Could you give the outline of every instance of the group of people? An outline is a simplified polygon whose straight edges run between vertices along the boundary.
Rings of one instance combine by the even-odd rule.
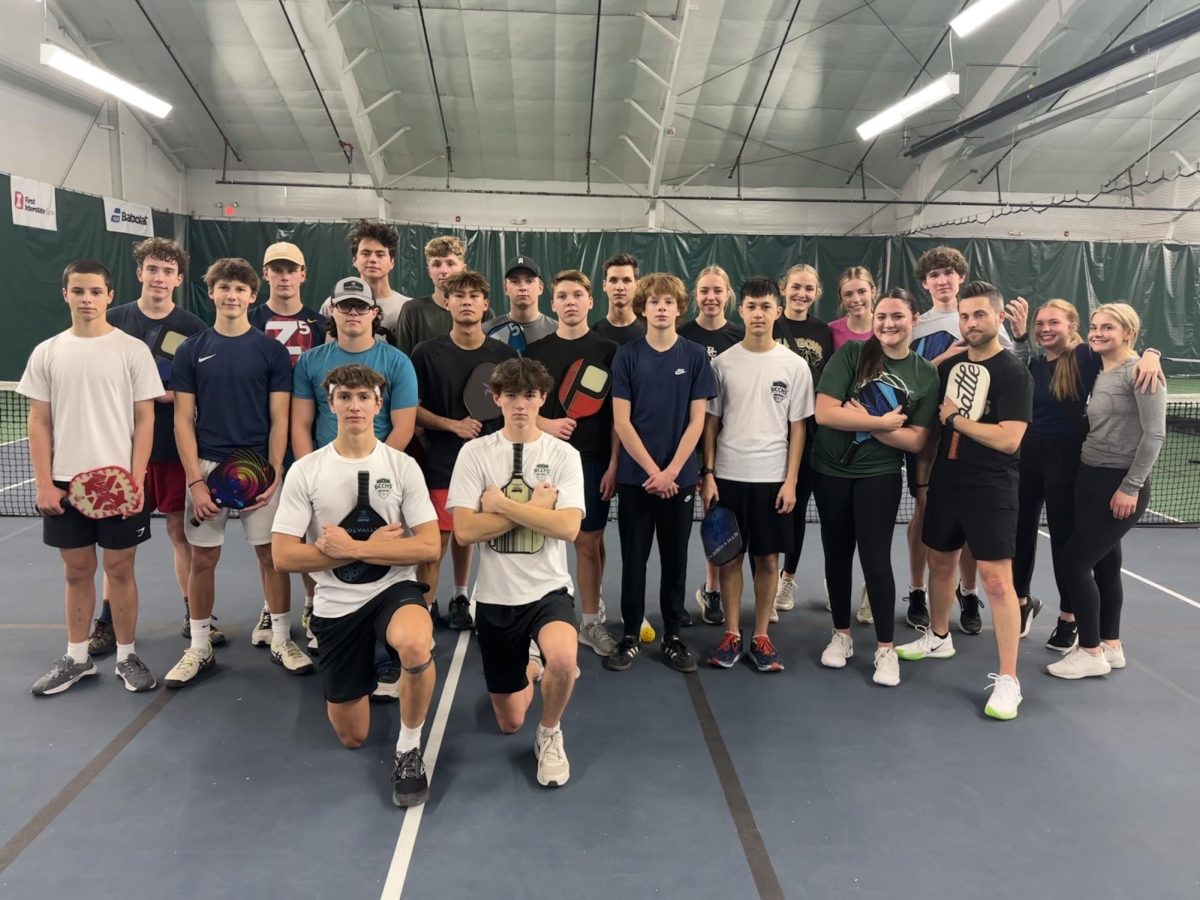
[[[1138,314],[1121,302],[1095,309],[1085,341],[1073,305],[1052,299],[1036,310],[1029,349],[1028,304],[983,281],[967,281],[967,260],[948,246],[923,253],[914,274],[933,302],[926,314],[906,289],[879,290],[866,267],[848,268],[837,281],[844,317],[826,325],[812,314],[822,286],[814,267],[796,264],[779,279],[751,276],[736,290],[721,266],[704,267],[690,292],[675,274],[639,274],[637,259],[622,252],[603,263],[607,314],[592,325],[593,282],[574,268],[550,279],[552,317],[539,311],[544,275],[533,258],[518,255],[504,271],[508,313],[490,318],[490,283],[470,268],[458,237],[436,237],[424,247],[433,293],[410,300],[389,287],[399,235],[387,225],[360,221],[348,236],[354,275],[338,281],[318,314],[300,302],[306,259],[290,242],[269,246],[260,271],[243,259],[218,259],[204,275],[216,322],[210,327],[172,302],[190,261],[178,243],[153,237],[134,247],[140,299],[114,308],[112,276],[101,262],[77,260],[62,275],[72,326],[34,349],[18,389],[30,399],[29,444],[46,544],[60,549],[66,573],[67,653],[31,687],[34,695],[55,695],[97,672],[94,659],[116,651],[116,675],[128,691],[152,690],[159,681],[136,654],[135,547],[150,537],[150,511],[163,512],[185,611],[186,650],[162,680],[171,689],[201,683],[226,638],[214,622],[215,577],[230,511],[213,500],[207,477],[234,450],[251,449],[269,461],[275,480],[239,514],[260,569],[264,605],[251,637],[289,675],[319,671],[330,723],[344,746],[359,747],[368,733],[371,699],[400,699],[401,724],[391,785],[396,805],[423,803],[429,791],[419,740],[433,690],[439,568],[450,551],[453,583],[444,621],[453,629],[475,629],[496,724],[507,734],[521,729],[540,682],[543,707],[534,740],[539,784],[565,785],[570,772],[560,723],[577,675],[577,645],[590,647],[611,671],[627,671],[656,634],[645,617],[648,555],[658,539],[662,660],[680,673],[696,671],[697,657],[683,639],[694,500],[732,512],[743,552],[708,570],[696,596],[700,621],[725,628],[705,662],[730,669],[744,656],[762,673],[785,668],[768,628],[793,606],[810,496],[819,512],[832,635],[820,663],[842,669],[852,657],[852,560],[857,549],[865,581],[857,618],[875,626],[874,682],[899,685],[901,661],[953,657],[950,617],[957,600],[963,633],[981,632],[980,584],[992,610],[999,659],[985,713],[1012,720],[1022,700],[1016,650],[1043,604],[1029,592],[1040,512],[1046,506],[1061,614],[1047,645],[1065,654],[1047,670],[1063,679],[1102,675],[1126,665],[1120,638],[1120,540],[1149,502],[1151,469],[1165,435],[1165,393],[1155,351],[1137,354]],[[111,464],[127,468],[139,492],[136,512],[95,521],[63,502],[74,475]],[[904,471],[914,500],[906,620],[920,636],[897,647],[891,544]],[[622,561],[619,637],[610,632],[602,594],[606,527],[614,497]],[[291,572],[304,575],[303,648],[291,637]],[[740,618],[745,557],[750,557],[754,625],[744,646]],[[103,551],[103,608],[93,623],[98,545]],[[467,584],[476,546],[480,557],[473,590]],[[576,578],[568,571],[567,544],[575,546]]]

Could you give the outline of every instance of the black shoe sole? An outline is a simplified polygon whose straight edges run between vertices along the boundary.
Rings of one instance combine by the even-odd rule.
[[[604,657],[602,662],[602,666],[609,671],[625,671],[631,668],[633,663],[633,659],[620,659],[615,656]]]
[[[394,790],[392,799],[395,806],[402,808],[407,808],[423,804],[429,799],[431,789],[427,786],[413,794],[400,794]]]
[[[688,674],[696,672],[698,667],[694,659],[690,662],[690,666],[686,663],[680,663],[675,659],[664,654],[664,661],[668,667],[682,674]]]
[[[474,625],[473,620],[467,620],[465,623],[461,621],[456,622],[452,621],[447,625],[451,630],[462,631],[471,630]]]
[[[971,635],[977,635],[981,633],[982,629],[982,620],[977,625],[973,624],[969,625],[960,620],[960,629],[964,634]]]

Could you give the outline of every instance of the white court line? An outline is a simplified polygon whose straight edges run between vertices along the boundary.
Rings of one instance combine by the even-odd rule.
[[[424,753],[427,775],[432,788],[437,759],[463,666],[471,630],[460,633],[436,712]],[[407,809],[380,900],[399,900],[406,880],[418,832],[426,805],[422,805]]]
[[[0,543],[1,543],[10,539],[41,524],[40,519],[6,535],[0,537]]]
[[[35,481],[35,478],[30,478],[23,481],[8,485],[0,489],[0,494],[8,491]]]
[[[1200,610],[1200,602],[1198,602],[1127,569],[1123,568],[1120,571],[1124,574],[1153,588],[1159,590],[1165,594],[1192,606]],[[1039,534],[1049,540],[1050,535],[1045,531],[1039,529]]]

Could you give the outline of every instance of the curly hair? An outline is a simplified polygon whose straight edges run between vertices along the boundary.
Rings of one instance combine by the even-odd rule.
[[[383,245],[388,252],[390,257],[394,259],[399,241],[399,235],[395,228],[380,222],[371,222],[365,219],[358,221],[349,233],[347,239],[352,259],[356,256],[360,242],[365,239],[372,239]]]
[[[915,264],[914,275],[918,281],[923,284],[929,273],[935,269],[947,268],[956,272],[961,279],[966,279],[969,267],[965,256],[957,249],[946,246],[939,246],[923,252]]]
[[[134,245],[132,252],[133,257],[140,272],[146,257],[176,263],[180,277],[185,275],[190,261],[189,254],[175,241],[159,237],[150,237]]]
[[[684,283],[677,276],[667,273],[650,273],[638,280],[632,300],[632,309],[636,316],[644,317],[646,304],[651,297],[667,294],[674,299],[678,309],[677,322],[687,313],[690,303],[690,297]]]

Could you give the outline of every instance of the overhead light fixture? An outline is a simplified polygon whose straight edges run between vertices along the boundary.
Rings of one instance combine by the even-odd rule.
[[[905,98],[857,127],[861,139],[868,140],[895,127],[911,116],[949,97],[959,94],[959,76],[951,71],[919,91]]]
[[[950,21],[950,26],[959,37],[965,37],[1017,2],[1019,0],[978,0]]]
[[[115,75],[52,43],[44,42],[40,48],[40,62],[47,65],[157,117],[164,118],[170,113],[172,105],[152,95]]]

